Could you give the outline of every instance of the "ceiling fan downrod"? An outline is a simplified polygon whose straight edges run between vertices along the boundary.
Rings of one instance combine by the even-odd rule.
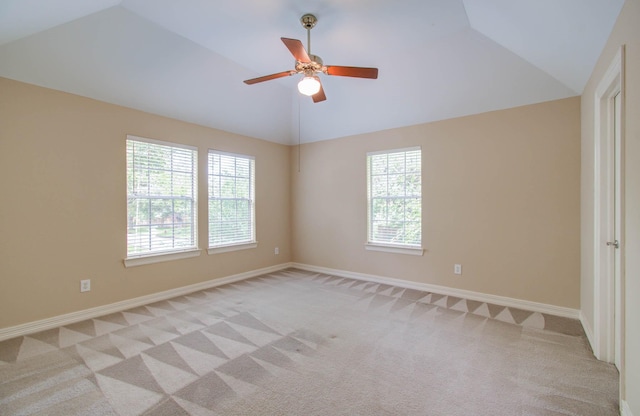
[[[310,41],[310,33],[311,29],[315,26],[317,22],[317,18],[312,14],[306,14],[302,16],[300,20],[302,25],[307,31],[307,52],[310,56],[311,54]]]

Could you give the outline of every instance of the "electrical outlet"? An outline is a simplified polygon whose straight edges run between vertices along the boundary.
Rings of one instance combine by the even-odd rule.
[[[80,283],[80,292],[87,292],[91,290],[91,280],[89,279],[85,279],[87,280],[81,280]]]
[[[460,264],[455,264],[454,267],[454,274],[461,275],[462,273],[462,265]]]
[[[279,247],[275,247],[274,252],[275,255],[279,255]]]

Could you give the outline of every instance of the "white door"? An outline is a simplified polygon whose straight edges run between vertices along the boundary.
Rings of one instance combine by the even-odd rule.
[[[622,325],[622,291],[621,266],[622,268],[620,244],[622,231],[621,226],[622,213],[621,210],[622,205],[621,196],[621,169],[622,165],[621,144],[621,93],[618,91],[613,100],[613,151],[614,155],[612,175],[614,179],[613,188],[613,228],[614,232],[612,248],[614,251],[613,273],[614,291],[614,303],[613,307],[614,321],[614,363],[619,370],[621,367]]]

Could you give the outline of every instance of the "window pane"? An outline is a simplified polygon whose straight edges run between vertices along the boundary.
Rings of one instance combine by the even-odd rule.
[[[135,194],[138,195],[148,195],[149,191],[149,171],[146,169],[142,169],[137,166],[133,166],[130,173],[128,175],[128,187],[129,195]]]
[[[246,199],[250,198],[250,182],[249,178],[237,178],[236,183],[236,195],[234,195],[238,198],[242,198]]]
[[[193,231],[192,227],[190,223],[184,223],[182,224],[176,224],[173,229],[174,236],[173,237],[177,246],[182,247],[187,247],[192,243],[193,235]]]
[[[372,205],[371,212],[373,220],[387,220],[388,216],[388,199],[375,199],[372,201]]]
[[[376,241],[380,242],[384,242],[391,243],[395,241],[397,235],[401,228],[401,227],[396,224],[385,222],[374,222],[374,237]]]
[[[371,175],[378,175],[387,174],[387,155],[386,154],[382,155],[377,155],[371,156]]]
[[[221,180],[221,193],[220,197],[225,198],[234,198],[235,196],[235,177],[222,177]]]
[[[209,217],[210,221],[221,221],[222,217],[221,201],[219,200],[214,200],[210,199],[209,202]]]
[[[171,172],[154,170],[149,170],[149,192],[151,196],[171,195]]]
[[[405,153],[391,153],[388,158],[388,171],[390,174],[397,173],[404,173],[405,169]]]
[[[404,205],[405,207],[404,199],[399,199],[395,198],[390,200],[389,201],[389,212],[388,216],[390,221],[394,221],[401,222],[405,219]]]
[[[413,173],[405,175],[406,196],[421,196],[421,181],[420,174]]]
[[[173,174],[171,183],[173,188],[171,194],[178,197],[190,197],[193,191],[192,184],[192,175],[188,172],[177,172]]]
[[[129,255],[133,254],[137,254],[143,252],[148,246],[148,244],[150,233],[149,227],[145,226],[133,226],[128,228],[128,233]]]
[[[419,198],[407,198],[405,201],[405,217],[406,221],[420,222],[421,216],[421,202]]]
[[[248,216],[249,212],[248,210],[249,206],[249,201],[247,200],[239,200],[241,199],[237,200],[237,213],[238,217],[244,219],[248,219],[249,215]]]
[[[250,160],[246,159],[236,159],[236,176],[240,178],[249,178],[250,172]]]
[[[221,177],[218,175],[215,176],[211,175],[209,177],[209,194],[210,198],[214,197],[216,198],[220,198],[221,196]]]
[[[221,175],[235,177],[235,158],[230,156],[224,155],[222,155],[220,159],[220,169]]]
[[[220,175],[220,156],[215,154],[209,154],[209,170],[208,168],[209,175],[213,175],[218,176]]]
[[[421,160],[420,153],[416,152],[407,154],[406,163],[406,174],[412,173],[416,173],[419,175],[421,171]]]
[[[191,200],[185,199],[181,200],[177,199],[173,201],[173,216],[174,214],[173,222],[176,224],[192,224],[191,218],[193,214],[193,204]]]
[[[137,198],[129,198],[127,207],[128,211],[128,221],[129,227],[145,224],[145,225],[149,223],[149,201],[145,199]]]
[[[388,196],[405,196],[405,174],[394,174],[388,176]]]
[[[413,222],[405,222],[405,239],[408,244],[417,245],[421,244],[421,221],[415,221]]]
[[[373,176],[371,179],[372,183],[372,187],[371,191],[373,197],[380,197],[387,196],[388,183],[388,179],[386,175],[382,175],[378,176]]]

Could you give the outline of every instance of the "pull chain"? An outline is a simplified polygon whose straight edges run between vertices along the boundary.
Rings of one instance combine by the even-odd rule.
[[[301,99],[299,95],[298,96],[298,144],[297,148],[298,152],[298,173],[300,173],[301,169],[301,159],[300,161],[301,153],[301,118],[300,103]]]

